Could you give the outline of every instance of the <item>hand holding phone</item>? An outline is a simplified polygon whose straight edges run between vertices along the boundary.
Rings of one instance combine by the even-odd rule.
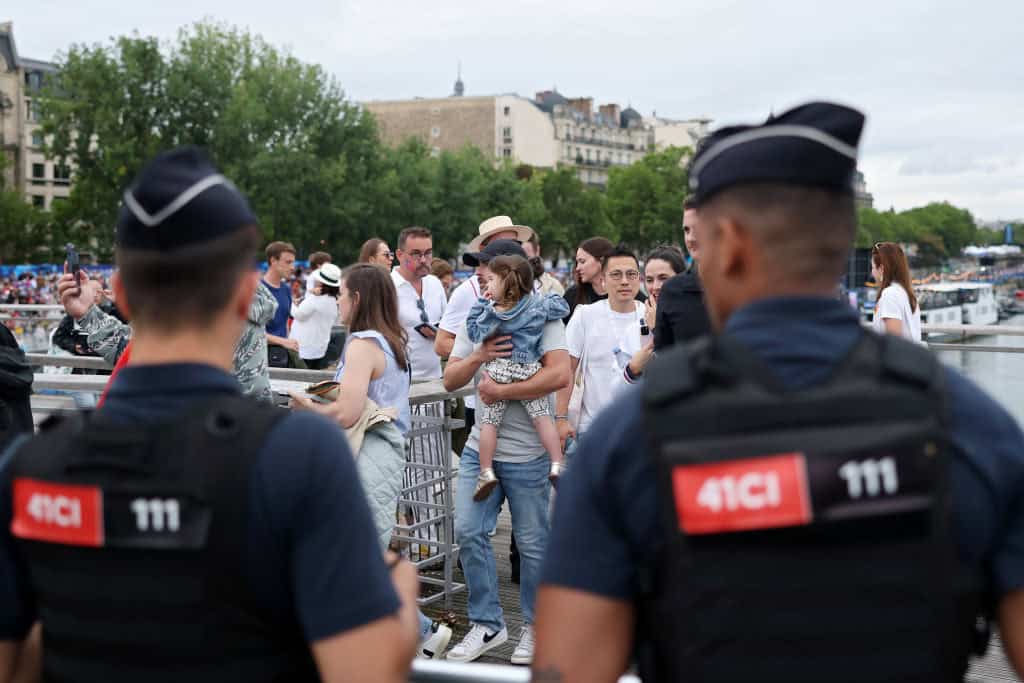
[[[66,262],[65,271],[71,274],[76,287],[76,294],[80,294],[80,263],[79,256],[77,251],[72,243],[66,243]]]
[[[429,323],[422,323],[414,327],[414,330],[426,339],[432,340],[436,338],[437,328]]]

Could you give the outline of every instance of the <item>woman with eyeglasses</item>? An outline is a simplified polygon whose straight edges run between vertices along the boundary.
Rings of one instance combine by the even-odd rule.
[[[376,237],[368,240],[362,245],[358,261],[360,263],[367,263],[380,266],[386,269],[390,270],[393,263],[394,255],[384,240]]]
[[[574,379],[570,386],[557,392],[556,421],[567,462],[571,468],[571,458],[579,435],[587,430],[599,412],[613,401],[627,385],[625,374],[629,363],[636,353],[654,344],[646,321],[644,304],[636,300],[641,285],[639,264],[635,255],[623,246],[613,248],[604,258],[601,276],[607,288],[607,299],[579,306],[567,327],[566,336]]]
[[[922,343],[920,309],[912,287],[908,261],[901,247],[894,242],[879,242],[874,245],[871,255],[872,263],[872,275],[878,285],[878,292],[873,319],[873,329],[880,334],[891,334],[918,343]]]

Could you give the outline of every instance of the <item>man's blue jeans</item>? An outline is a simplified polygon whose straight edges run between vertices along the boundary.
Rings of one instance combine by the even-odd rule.
[[[512,526],[521,558],[520,604],[525,624],[532,624],[542,561],[550,531],[548,515],[550,458],[545,454],[526,463],[506,463],[494,461],[494,469],[499,483],[486,500],[477,502],[472,499],[480,468],[478,451],[465,447],[460,460],[455,503],[455,535],[460,547],[460,555],[469,593],[468,608],[470,621],[496,632],[505,626],[499,598],[494,550],[487,532],[494,527],[503,497],[508,500],[512,519]]]

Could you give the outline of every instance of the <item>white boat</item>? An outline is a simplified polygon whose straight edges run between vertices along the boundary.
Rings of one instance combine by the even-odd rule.
[[[944,325],[959,325],[963,323],[963,310],[959,300],[959,293],[955,291],[936,291],[922,286],[918,291],[918,303],[921,313],[921,324]]]
[[[994,325],[998,323],[999,311],[994,291],[994,287],[991,283],[977,282],[968,282],[948,283],[923,285],[917,289],[923,297],[926,293],[947,294],[947,299],[951,304],[955,300],[961,308],[961,318],[958,322],[967,325]],[[929,317],[927,322],[931,324],[950,324],[954,322],[945,317],[949,313],[944,313],[941,321],[934,317]],[[924,317],[925,308],[922,304],[922,322],[925,322]],[[948,307],[935,309],[946,311]]]

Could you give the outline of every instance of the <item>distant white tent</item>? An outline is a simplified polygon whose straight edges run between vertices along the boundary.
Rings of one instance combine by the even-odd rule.
[[[1022,253],[1022,248],[1017,245],[1006,245],[976,246],[972,245],[965,247],[962,251],[963,255],[971,257],[984,257],[1003,258],[1015,256],[1020,256]]]

